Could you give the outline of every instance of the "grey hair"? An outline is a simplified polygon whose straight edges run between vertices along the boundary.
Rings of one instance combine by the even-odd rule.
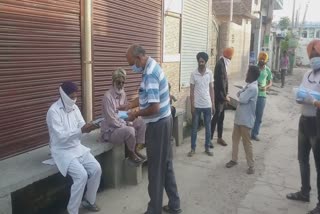
[[[141,45],[137,44],[134,44],[130,46],[129,49],[130,51],[131,49],[132,56],[134,57],[141,56],[139,55],[145,56],[146,52],[145,50]]]

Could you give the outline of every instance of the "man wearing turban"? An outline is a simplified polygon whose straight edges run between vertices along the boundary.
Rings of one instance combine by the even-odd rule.
[[[197,132],[199,123],[199,119],[202,113],[203,114],[205,126],[205,153],[210,156],[213,156],[213,154],[210,150],[210,125],[211,118],[215,111],[214,99],[214,95],[213,76],[212,71],[207,68],[206,66],[209,56],[204,52],[199,52],[196,57],[198,64],[198,68],[191,73],[190,82],[190,94],[192,117],[192,121],[191,144],[191,150],[188,154],[189,157],[192,157],[195,153],[196,148]]]
[[[259,90],[256,108],[256,117],[255,121],[254,126],[251,133],[251,138],[256,141],[260,140],[258,137],[260,131],[260,127],[262,122],[262,119],[266,103],[266,99],[267,95],[266,91],[272,86],[272,81],[273,77],[270,68],[266,65],[268,61],[268,54],[265,52],[261,52],[259,55],[258,60],[258,64],[260,71],[260,75],[258,79],[258,84]]]
[[[213,139],[214,134],[217,123],[218,125],[217,129],[218,133],[218,136],[217,143],[223,146],[227,146],[227,144],[223,139],[222,137],[223,133],[223,125],[225,114],[225,109],[226,103],[230,101],[228,94],[228,77],[227,72],[233,56],[234,50],[233,48],[227,48],[223,51],[223,55],[216,64],[214,72],[214,80],[215,102],[215,106],[216,112],[211,121],[211,139]],[[212,149],[213,148],[213,144],[211,144]]]
[[[63,176],[70,175],[73,181],[69,202],[67,208],[69,214],[78,214],[80,205],[82,199],[82,205],[87,209],[94,212],[98,212],[99,209],[95,203],[97,191],[100,183],[101,175],[101,166],[90,152],[90,149],[81,144],[81,134],[88,133],[97,128],[98,127],[91,123],[86,124],[76,103],[78,87],[75,83],[68,81],[63,83],[59,88],[60,97],[59,100],[52,104],[47,113],[47,125],[49,130],[51,155],[59,170]],[[85,195],[83,196],[86,185],[87,189]]]
[[[287,194],[287,198],[291,200],[297,200],[307,202],[309,202],[311,188],[310,181],[310,174],[309,155],[312,148],[316,167],[317,175],[317,181],[318,201],[317,205],[315,209],[309,212],[309,214],[320,214],[320,153],[319,130],[320,127],[319,118],[320,101],[308,94],[306,98],[302,101],[297,102],[302,106],[301,116],[299,121],[298,138],[298,158],[300,167],[301,181],[301,188],[299,192]],[[313,91],[320,93],[320,40],[312,40],[307,47],[307,52],[309,57],[312,70],[307,72],[304,76],[302,82],[300,86],[308,90]]]
[[[125,143],[128,150],[128,155],[129,159],[135,163],[140,163],[146,158],[138,152],[137,148],[137,144],[145,144],[145,136],[146,126],[141,118],[137,118],[132,122],[126,120],[126,118],[121,117],[118,113],[118,109],[125,108],[123,109],[128,110],[127,106],[128,104],[126,94],[124,90],[124,86],[126,79],[126,72],[123,68],[118,68],[113,72],[112,77],[112,85],[110,89],[104,95],[102,103],[102,113],[105,120],[102,121],[101,128],[101,135],[103,140],[115,144],[121,144]]]

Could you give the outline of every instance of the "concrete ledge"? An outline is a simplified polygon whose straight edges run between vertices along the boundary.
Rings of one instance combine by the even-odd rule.
[[[0,214],[8,214],[12,213],[11,199],[11,195],[9,194],[10,195],[0,196]]]
[[[11,158],[1,161],[0,162],[0,169],[1,173],[0,178],[0,197],[2,197],[10,194],[10,193],[23,188],[35,182],[46,178],[59,172],[56,166],[52,166],[43,164],[42,161],[46,160],[50,158],[49,151],[49,146],[45,146],[43,147]],[[96,156],[112,149],[113,145],[109,143],[97,143],[99,133],[97,131],[87,135],[83,137],[82,142],[87,147],[91,148],[91,153]]]

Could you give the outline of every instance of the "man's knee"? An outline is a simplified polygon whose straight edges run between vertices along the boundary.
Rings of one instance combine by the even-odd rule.
[[[77,173],[75,174],[77,175],[71,176],[73,180],[74,183],[82,184],[86,184],[88,178],[88,174],[86,170],[83,168],[79,168]]]
[[[93,174],[95,174],[95,175],[100,177],[102,173],[101,164],[100,166],[99,162],[96,161],[96,164],[94,165]]]

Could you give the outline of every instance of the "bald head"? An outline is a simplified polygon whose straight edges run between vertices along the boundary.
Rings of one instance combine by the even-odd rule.
[[[131,66],[137,63],[136,62],[136,61],[140,61],[140,64],[146,57],[146,52],[144,48],[140,45],[138,44],[134,44],[128,47],[126,55],[128,63]]]

